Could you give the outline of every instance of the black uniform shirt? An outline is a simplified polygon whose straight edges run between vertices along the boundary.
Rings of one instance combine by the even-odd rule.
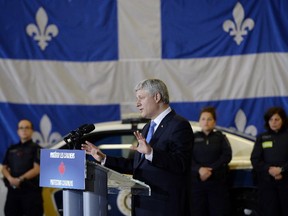
[[[197,172],[197,174],[200,167],[210,167],[215,170],[218,169],[224,165],[226,165],[231,161],[232,157],[232,150],[229,142],[225,135],[218,131],[212,131],[207,135],[202,132],[195,132],[192,160],[192,171]]]
[[[271,131],[260,134],[257,138],[251,155],[251,160],[253,167],[257,172],[262,171],[267,172],[270,166],[276,166],[283,167],[283,170],[287,170],[288,162],[288,131],[284,130],[277,133]]]
[[[40,147],[35,143],[31,140],[30,140],[24,143],[19,143],[15,145],[11,145],[8,149],[6,153],[5,157],[3,161],[3,165],[7,165],[10,169],[10,171],[12,176],[17,177],[23,174],[29,170],[33,168],[34,161],[35,162],[39,164],[40,162]]]

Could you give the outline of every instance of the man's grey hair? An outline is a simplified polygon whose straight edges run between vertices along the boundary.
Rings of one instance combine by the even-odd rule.
[[[161,99],[165,104],[169,104],[169,93],[167,87],[164,82],[158,79],[147,79],[138,83],[135,88],[135,91],[141,90],[145,90],[149,92],[153,96],[158,93],[161,95]]]

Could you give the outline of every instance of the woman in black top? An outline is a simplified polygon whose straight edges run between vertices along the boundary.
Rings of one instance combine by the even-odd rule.
[[[230,216],[228,184],[226,180],[228,169],[228,164],[232,158],[232,152],[230,144],[225,135],[214,129],[216,124],[216,115],[214,107],[208,107],[201,110],[199,122],[202,131],[195,133],[194,140],[194,144],[192,158],[192,214],[195,216]]]
[[[251,156],[252,165],[256,173],[259,193],[259,204],[261,215],[266,216],[276,215],[279,216],[288,216],[288,176],[287,172],[288,162],[288,141],[287,120],[287,116],[283,108],[279,107],[273,107],[268,110],[264,116],[266,132],[258,135]]]

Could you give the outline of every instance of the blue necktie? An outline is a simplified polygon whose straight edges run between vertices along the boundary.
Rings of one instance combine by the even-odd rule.
[[[148,133],[146,139],[146,143],[147,141],[148,145],[152,137],[154,132],[154,128],[156,125],[157,124],[153,121],[151,121],[150,124]],[[144,154],[141,154],[141,158],[144,158]]]
[[[146,142],[149,143],[153,135],[155,126],[156,126],[156,124],[153,120],[152,122],[151,120],[149,130],[146,138]]]

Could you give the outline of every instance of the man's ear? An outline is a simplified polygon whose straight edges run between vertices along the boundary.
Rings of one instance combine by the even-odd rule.
[[[160,102],[162,97],[160,93],[156,93],[154,97],[156,102],[159,103]]]

